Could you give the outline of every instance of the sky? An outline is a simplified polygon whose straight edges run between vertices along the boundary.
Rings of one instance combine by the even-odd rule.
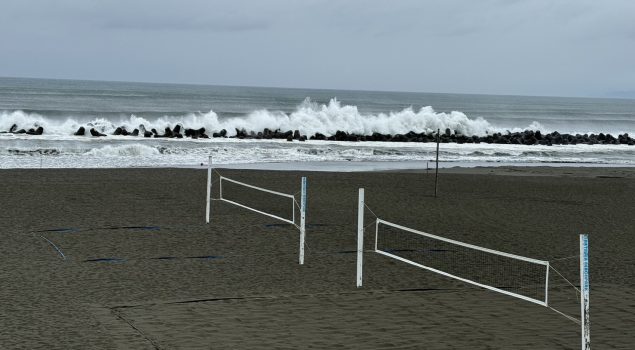
[[[437,0],[262,0],[258,1],[174,0],[1,0],[0,8],[0,76],[21,77],[283,87],[551,96],[616,97],[635,98],[635,0]]]

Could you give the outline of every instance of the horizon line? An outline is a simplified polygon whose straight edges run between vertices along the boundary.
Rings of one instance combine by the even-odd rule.
[[[19,76],[0,76],[0,79],[18,79],[71,81],[90,82],[118,83],[139,84],[162,85],[200,86],[219,87],[249,88],[274,89],[305,90],[364,92],[426,94],[464,95],[485,96],[529,97],[544,98],[562,98],[585,99],[603,99],[626,100],[635,100],[635,96],[631,97],[621,96],[601,96],[579,95],[571,95],[567,96],[563,95],[502,94],[470,92],[442,92],[420,91],[396,90],[381,90],[342,88],[299,87],[254,85],[201,83],[189,82],[174,82],[119,80],[86,79],[64,78],[37,77]]]

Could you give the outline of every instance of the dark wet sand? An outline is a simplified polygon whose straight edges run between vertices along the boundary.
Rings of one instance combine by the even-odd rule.
[[[578,234],[590,234],[592,344],[595,349],[633,349],[635,339],[635,169],[565,168],[481,168],[473,169],[442,169],[438,198],[433,198],[434,176],[423,171],[371,173],[308,173],[219,170],[223,175],[286,193],[299,192],[300,175],[308,176],[309,188],[306,265],[297,265],[298,231],[273,219],[215,200],[211,225],[204,224],[206,171],[189,169],[56,170],[0,170],[0,282],[0,349],[299,349],[580,349],[580,327],[548,308],[462,283],[371,253],[365,253],[364,287],[355,288],[356,213],[358,187],[366,188],[366,204],[381,218],[431,233],[516,254],[548,260],[573,282],[578,283],[575,259],[558,260],[578,254]],[[553,306],[578,317],[574,290],[554,276]],[[284,214],[285,207],[272,208]],[[66,256],[65,261],[52,243]]]

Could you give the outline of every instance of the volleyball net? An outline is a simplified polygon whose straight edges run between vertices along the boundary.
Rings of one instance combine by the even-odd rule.
[[[358,209],[357,270],[356,283],[359,288],[363,283],[363,268],[364,252],[371,252],[429,271],[470,284],[547,307],[572,321],[581,325],[582,333],[582,349],[590,348],[589,322],[588,235],[580,235],[580,254],[569,258],[580,258],[580,283],[579,288],[552,267],[549,261],[522,256],[475,245],[432,234],[387,221],[377,216],[365,204],[364,189],[359,188]],[[570,290],[576,289],[580,312],[580,318],[574,317],[553,307],[550,303],[550,270],[561,278],[559,282],[566,281]],[[374,227],[374,241],[370,250],[365,250],[364,233],[368,227]],[[375,216],[375,220],[365,227],[364,220],[367,208]]]
[[[206,223],[210,223],[211,209],[211,200],[215,200],[222,201],[259,214],[276,219],[285,223],[293,226],[298,229],[300,234],[299,251],[299,264],[304,264],[305,241],[306,231],[306,216],[307,182],[306,177],[302,177],[299,191],[293,194],[285,193],[243,182],[218,174],[218,180],[212,183],[212,163],[210,157],[208,169],[206,209]],[[216,198],[212,198],[212,186],[217,183],[219,196]],[[300,196],[299,200],[295,199],[298,193]]]
[[[287,194],[256,186],[242,182],[220,175],[218,183],[219,185],[219,200],[223,201],[254,212],[288,223],[292,225],[296,225],[296,220],[295,216],[297,203],[293,194]]]
[[[441,237],[376,218],[375,252],[388,257],[455,279],[545,306],[548,304],[549,262],[493,250]]]

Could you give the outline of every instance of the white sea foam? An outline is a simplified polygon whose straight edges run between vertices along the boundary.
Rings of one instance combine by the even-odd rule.
[[[340,164],[338,169],[346,169],[346,163],[383,162],[433,162],[437,144],[431,143],[310,141],[304,142],[289,142],[282,140],[250,140],[228,139],[199,140],[149,139],[139,138],[133,142],[128,138],[81,138],[65,137],[35,140],[31,138],[0,138],[0,168],[58,167],[73,168],[167,167],[198,167],[202,163],[206,164],[208,156],[212,155],[215,163],[225,165],[280,163],[333,162]],[[459,166],[466,164],[523,164],[566,163],[635,166],[635,147],[623,145],[564,145],[544,146],[540,145],[456,144],[450,143],[441,145],[440,158],[442,162]],[[323,170],[333,169],[327,166]]]
[[[359,134],[369,135],[375,132],[385,134],[404,134],[411,131],[429,133],[439,129],[443,131],[447,128],[454,132],[469,136],[475,135],[482,136],[494,132],[504,132],[508,130],[496,126],[482,118],[470,118],[462,112],[454,111],[449,113],[437,112],[430,106],[416,110],[410,107],[395,112],[372,114],[361,113],[357,106],[343,105],[335,98],[327,104],[318,104],[307,98],[292,112],[288,114],[279,111],[259,110],[237,117],[222,118],[213,111],[172,116],[168,115],[153,119],[147,119],[133,114],[127,117],[119,117],[115,120],[103,118],[95,118],[89,121],[80,121],[78,117],[52,118],[34,113],[26,113],[22,111],[0,112],[0,131],[8,131],[13,124],[25,129],[41,126],[45,128],[45,135],[71,135],[81,126],[87,128],[86,133],[91,127],[105,134],[112,134],[117,127],[124,126],[129,132],[143,124],[147,131],[155,127],[161,134],[166,127],[173,127],[178,124],[184,127],[195,128],[204,127],[208,133],[217,132],[223,129],[227,130],[229,136],[236,135],[236,129],[258,132],[267,128],[273,130],[297,130],[306,135],[321,133],[327,136],[333,135],[339,130]],[[549,132],[536,121],[529,125],[515,127],[510,131],[521,131],[527,129]]]
[[[160,155],[160,151],[155,147],[139,144],[127,144],[123,145],[106,145],[101,147],[93,148],[83,153],[84,156],[111,157],[141,157],[156,156]]]

